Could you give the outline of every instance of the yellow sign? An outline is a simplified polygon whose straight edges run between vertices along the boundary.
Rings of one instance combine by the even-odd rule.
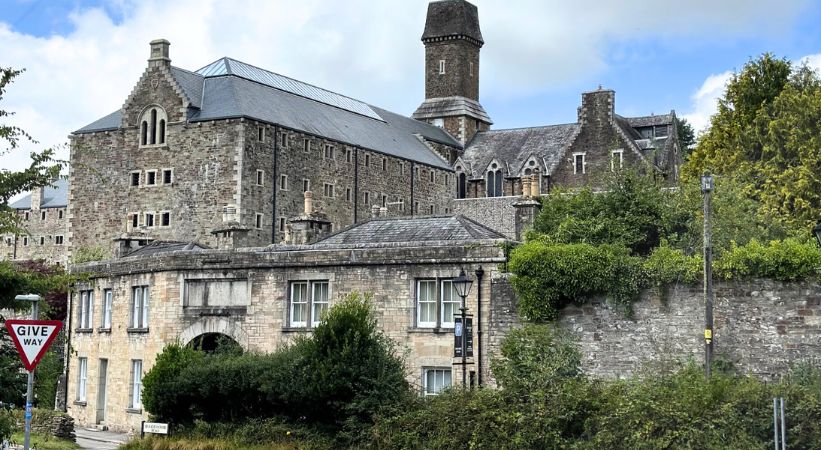
[[[712,339],[712,330],[710,329],[705,329],[704,334],[705,339],[709,340]]]

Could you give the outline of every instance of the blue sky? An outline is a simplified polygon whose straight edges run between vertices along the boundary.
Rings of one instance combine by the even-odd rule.
[[[427,1],[317,0],[285,1],[257,0],[0,0],[0,65],[28,70],[11,86],[0,106],[18,113],[12,120],[40,140],[39,148],[65,142],[69,132],[119,108],[144,69],[150,40],[161,37],[170,39],[172,64],[194,71],[221,56],[229,56],[408,115],[423,98],[423,48],[420,41]],[[601,86],[616,90],[616,112],[625,115],[663,114],[673,109],[696,124],[705,125],[729,73],[765,51],[796,61],[807,56],[819,68],[821,62],[821,2],[805,0],[692,0],[685,2],[580,0],[572,2],[553,0],[476,0],[485,42],[481,62],[480,100],[499,129],[575,121],[581,92]],[[27,162],[25,150],[0,157],[0,167],[18,168]]]

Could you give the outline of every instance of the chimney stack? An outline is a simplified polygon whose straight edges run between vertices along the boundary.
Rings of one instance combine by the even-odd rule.
[[[170,42],[165,39],[158,39],[150,42],[150,49],[151,47],[150,57],[148,60],[149,68],[170,67],[171,60],[169,56],[169,50]]]

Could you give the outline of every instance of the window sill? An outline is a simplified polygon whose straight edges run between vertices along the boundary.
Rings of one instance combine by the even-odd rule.
[[[314,327],[310,327],[304,326],[306,327],[283,327],[282,330],[283,333],[308,332],[314,331]]]
[[[75,333],[80,334],[89,334],[93,333],[93,328],[77,328],[75,331]]]
[[[98,333],[111,333],[111,328],[109,327],[101,327],[97,329]]]
[[[145,327],[147,328],[127,328],[127,333],[130,334],[145,334],[149,333],[149,328]]]
[[[130,414],[142,414],[142,409],[130,408],[126,408],[125,411]]]
[[[433,327],[428,328],[418,327],[411,327],[407,329],[407,333],[423,333],[446,334],[453,334],[455,328]]]
[[[73,404],[77,406],[85,407],[87,406],[87,402],[85,401],[74,401]]]

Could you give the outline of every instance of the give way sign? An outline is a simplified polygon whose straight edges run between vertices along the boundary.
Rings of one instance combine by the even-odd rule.
[[[62,326],[62,321],[24,320],[7,320],[5,324],[20,355],[25,367],[29,372],[33,371],[57,335]]]

